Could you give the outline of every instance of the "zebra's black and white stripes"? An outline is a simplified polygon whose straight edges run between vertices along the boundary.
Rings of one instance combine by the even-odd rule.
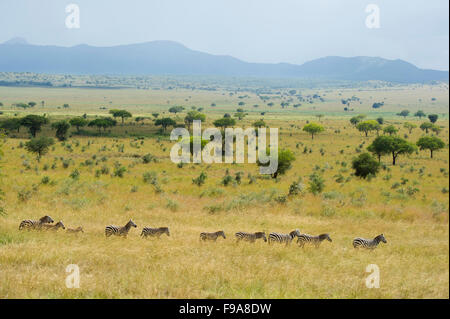
[[[19,230],[26,229],[30,230],[31,229],[37,230],[41,229],[43,225],[53,223],[54,221],[51,217],[46,215],[46,216],[41,217],[39,220],[22,220],[19,226]]]
[[[266,242],[267,242],[266,234],[263,232],[248,233],[246,232],[239,232],[235,233],[237,240],[237,241],[241,241],[242,240],[254,243],[257,239],[263,239],[265,243]]]
[[[155,237],[160,238],[161,235],[165,234],[168,236],[170,236],[169,228],[167,227],[152,228],[148,227],[144,227],[142,230],[141,235],[142,237],[146,237],[150,236],[151,237]]]
[[[128,223],[124,226],[122,227],[112,225],[106,226],[105,231],[105,236],[108,237],[112,235],[127,237],[129,231],[131,227],[137,227],[137,225],[130,219]]]
[[[289,234],[285,234],[277,233],[273,232],[269,234],[269,239],[268,241],[270,245],[273,242],[284,243],[287,245],[288,245],[292,242],[293,238],[297,236],[298,237],[301,235],[299,230],[297,229],[293,231],[292,230]]]
[[[305,244],[312,244],[316,247],[319,247],[322,241],[325,240],[332,242],[332,240],[329,235],[330,234],[321,234],[317,236],[314,236],[306,234],[300,234],[302,235],[298,236],[297,243],[298,243],[300,247],[304,247]]]
[[[222,236],[225,240],[226,238],[224,231],[218,231],[212,233],[202,232],[200,235],[200,240],[206,241],[207,240],[212,241],[216,241],[218,237]]]
[[[373,239],[355,238],[353,241],[353,246],[354,248],[358,248],[375,249],[378,245],[380,242],[387,243],[387,242],[383,234],[380,234]]]

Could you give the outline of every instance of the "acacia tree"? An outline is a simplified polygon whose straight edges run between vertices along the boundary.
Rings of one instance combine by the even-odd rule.
[[[409,133],[410,134],[411,134],[413,129],[417,128],[417,125],[413,123],[407,122],[404,123],[404,128],[408,129]]]
[[[444,148],[445,147],[445,143],[440,139],[434,136],[424,136],[419,139],[416,144],[420,149],[421,150],[429,150],[430,152],[430,157],[433,158],[433,152]]]
[[[108,112],[114,116],[112,117],[117,117],[121,118],[122,122],[122,126],[124,123],[124,119],[127,118],[131,118],[132,116],[133,115],[129,112],[125,110],[121,110],[113,109]]]
[[[89,123],[85,118],[81,117],[76,117],[71,119],[70,119],[69,123],[73,126],[75,126],[78,132],[80,131],[80,127],[84,127],[85,126]]]
[[[98,118],[100,119],[95,119],[89,122],[88,126],[91,127],[95,126],[98,129],[99,133],[102,127],[106,132],[106,128],[112,127],[116,125],[117,123],[117,121],[113,119],[109,118]]]
[[[367,137],[370,131],[376,130],[378,131],[381,127],[379,123],[377,121],[373,120],[369,120],[367,121],[361,122],[357,124],[357,128],[360,132],[364,132],[366,137]]]
[[[397,133],[398,131],[398,130],[395,126],[391,125],[389,125],[383,129],[383,131],[385,134],[389,134],[391,136]]]
[[[425,122],[420,125],[420,129],[426,132],[427,135],[429,131],[431,128],[432,130],[433,124],[429,122]]]
[[[431,123],[435,123],[437,121],[438,117],[438,115],[436,114],[429,114],[428,117]]]
[[[194,120],[198,120],[202,122],[203,122],[207,119],[206,118],[205,114],[203,114],[197,111],[189,111],[186,116],[184,120],[185,124],[189,127],[188,128],[189,131]]]
[[[168,126],[175,126],[176,124],[176,123],[173,119],[169,118],[161,118],[163,119],[158,119],[155,121],[155,125],[157,126],[161,126],[164,132],[165,132]]]
[[[10,118],[0,122],[0,128],[6,130],[11,131],[15,131],[20,132],[21,123],[21,119],[17,118]]]
[[[410,154],[416,151],[416,146],[413,144],[399,137],[393,136],[381,136],[376,138],[373,142],[368,148],[369,151],[377,155],[380,162],[381,155],[390,154],[392,155],[392,164],[396,166],[396,161],[399,155]]]
[[[292,166],[292,162],[296,160],[294,153],[288,149],[279,149],[278,152],[278,164],[277,171],[271,174],[272,179],[273,178],[277,178],[278,175],[282,175],[286,173],[286,171],[290,169]],[[258,166],[267,166],[267,163],[262,163],[258,160],[257,162]],[[270,155],[270,150],[271,149],[267,148],[267,156],[272,156],[274,155]]]
[[[43,125],[48,123],[48,118],[44,117],[45,116],[32,115],[28,115],[21,119],[21,125],[27,127],[32,137],[36,137],[37,132],[41,131],[42,124]]]
[[[426,116],[426,115],[422,110],[418,110],[414,115],[415,117],[419,117],[421,120],[421,118]]]
[[[71,125],[70,126],[69,122],[62,120],[63,121],[59,121],[52,124],[52,128],[56,130],[56,136],[59,141],[63,141],[67,139],[67,135],[68,131],[69,130]]]
[[[176,114],[177,113],[181,113],[185,108],[181,106],[175,106],[170,108],[169,107],[169,112],[172,113]]]
[[[220,119],[219,119],[213,122],[213,125],[217,127],[222,128],[233,127],[236,123],[236,122],[233,118],[225,117]]]
[[[396,114],[399,116],[403,116],[405,119],[410,113],[410,111],[408,110],[403,110],[400,112]]]
[[[30,152],[33,153],[37,154],[37,158],[39,162],[41,157],[41,156],[45,155],[48,151],[50,146],[54,144],[54,140],[51,138],[43,136],[44,137],[34,138],[29,141],[25,143],[25,149]]]
[[[307,132],[310,134],[311,134],[312,139],[314,139],[314,135],[318,134],[324,131],[325,130],[323,126],[316,123],[309,123],[303,127],[303,131]]]

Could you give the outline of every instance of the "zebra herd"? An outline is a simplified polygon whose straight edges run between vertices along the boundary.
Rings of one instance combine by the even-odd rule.
[[[245,241],[252,243],[259,239],[262,239],[270,244],[273,243],[283,243],[288,246],[297,236],[297,244],[303,248],[306,244],[310,244],[318,248],[322,242],[326,240],[332,242],[331,237],[327,233],[315,236],[300,233],[300,229],[296,229],[287,234],[272,232],[269,235],[268,240],[265,232],[257,232],[253,233],[243,232],[238,232],[234,234],[238,242]],[[84,232],[81,226],[73,229],[69,228],[67,230],[61,220],[55,224],[53,219],[49,216],[44,216],[37,220],[23,220],[19,226],[19,230],[52,230],[56,231],[60,228],[65,229],[69,233],[75,233]],[[132,227],[136,228],[137,226],[131,219],[123,226],[109,225],[105,227],[105,236],[109,237],[113,235],[126,238],[129,232]],[[358,248],[375,249],[380,242],[387,243],[383,233],[372,239],[366,239],[358,237],[354,239],[352,243],[354,248]],[[170,236],[169,227],[164,227],[154,228],[144,227],[141,233],[141,237],[159,237],[164,234]],[[215,232],[204,232],[200,233],[200,241],[211,241],[215,242],[220,237],[226,238],[224,231],[222,230]]]

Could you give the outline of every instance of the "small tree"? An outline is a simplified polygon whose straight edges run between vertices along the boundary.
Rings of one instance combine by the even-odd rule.
[[[435,123],[438,119],[438,115],[436,114],[429,114],[428,117],[431,123]]]
[[[391,136],[397,133],[398,131],[398,130],[395,126],[391,125],[388,126],[383,129],[383,131],[385,134],[389,134]]]
[[[431,129],[436,135],[440,135],[439,134],[441,131],[442,130],[440,126],[432,124],[434,125],[431,127]]]
[[[374,130],[378,130],[381,128],[379,123],[377,121],[373,120],[369,120],[367,121],[361,122],[357,124],[357,128],[360,132],[364,132],[366,137],[368,136],[369,132]]]
[[[83,127],[87,125],[88,123],[88,122],[85,118],[81,117],[77,117],[70,119],[69,123],[73,126],[75,126],[78,132],[80,131],[80,127]]]
[[[19,132],[20,131],[21,123],[21,119],[15,118],[10,118],[0,122],[0,128],[6,130],[11,131],[15,131]]]
[[[296,160],[294,153],[291,151],[287,149],[279,149],[278,152],[278,164],[277,171],[271,174],[272,178],[277,178],[278,175],[282,175],[286,173],[286,171],[290,169],[292,166],[292,162]],[[264,164],[259,161],[257,162],[258,166],[267,166],[267,163]],[[267,152],[268,157],[270,153],[270,149],[268,147]]]
[[[303,131],[307,132],[310,134],[311,134],[312,139],[314,139],[314,135],[318,134],[324,131],[324,127],[321,125],[314,123],[309,123],[303,127]]]
[[[189,111],[186,116],[184,120],[185,124],[187,125],[189,130],[194,120],[198,120],[202,122],[203,122],[207,119],[206,118],[205,114],[203,114],[197,111]]]
[[[309,184],[308,189],[312,194],[316,195],[322,193],[325,187],[325,185],[323,177],[316,172],[314,172],[309,178]]]
[[[421,120],[421,118],[426,116],[426,115],[422,110],[418,110],[414,115],[415,117],[419,117]]]
[[[176,114],[177,113],[181,113],[185,108],[181,106],[175,106],[170,108],[169,107],[169,112],[172,113]]]
[[[234,119],[230,118],[224,118],[226,117],[219,119],[213,122],[213,125],[217,127],[222,128],[233,127],[236,123]]]
[[[396,114],[399,116],[403,116],[405,119],[410,113],[410,111],[408,110],[403,110],[400,112]]]
[[[111,118],[101,118],[97,119],[90,121],[88,125],[89,127],[93,127],[94,126],[98,128],[99,131],[99,133],[102,127],[106,132],[106,128],[112,127],[116,125],[117,123],[118,122]]]
[[[417,125],[413,123],[407,122],[404,123],[404,128],[408,129],[410,135],[412,133],[413,129],[417,128]]]
[[[47,118],[43,116],[33,115],[28,115],[21,119],[21,125],[27,127],[32,137],[36,137],[37,132],[41,131],[42,124],[43,125],[48,123],[48,119]]]
[[[375,176],[378,172],[380,165],[381,164],[368,153],[362,153],[357,157],[353,159],[352,163],[352,167],[355,171],[355,175],[362,178],[366,179],[368,175],[373,175]]]
[[[155,125],[157,126],[161,126],[164,132],[166,131],[167,127],[171,126],[175,126],[176,124],[176,122],[171,118],[161,118],[163,119],[158,119],[155,121]]]
[[[427,135],[429,131],[431,128],[432,130],[433,124],[430,122],[425,122],[420,125],[420,129],[426,132]]]
[[[34,138],[29,141],[25,143],[25,146],[26,150],[32,153],[37,154],[37,158],[39,162],[41,157],[41,156],[45,155],[48,151],[50,146],[54,144],[54,140],[52,138],[46,137],[40,137],[38,138]]]
[[[56,136],[59,141],[63,141],[67,139],[67,135],[69,128],[70,130],[70,125],[67,121],[61,120],[63,121],[59,121],[52,124],[52,128],[56,130]]]
[[[252,126],[256,128],[266,127],[266,125],[265,121],[261,119],[262,120],[259,120],[253,123]]]
[[[424,136],[419,139],[416,144],[420,149],[421,150],[429,150],[431,158],[433,158],[433,152],[444,148],[445,147],[445,143],[440,139],[434,136]]]
[[[158,118],[159,114],[160,113],[152,113],[152,115],[155,119]]]
[[[121,118],[122,122],[122,126],[124,123],[124,119],[127,118],[131,118],[132,116],[133,115],[129,112],[125,110],[120,110],[114,109],[109,111],[109,113],[113,115],[113,117],[117,117]]]
[[[384,118],[383,117],[379,117],[375,120],[381,125],[385,124],[384,123]]]

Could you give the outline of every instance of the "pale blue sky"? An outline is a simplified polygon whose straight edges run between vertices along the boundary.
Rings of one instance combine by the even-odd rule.
[[[67,46],[83,43],[99,46],[104,46],[160,40],[171,40],[179,42],[192,49],[215,54],[226,54],[251,62],[287,62],[300,64],[309,60],[329,55],[348,56],[363,55],[405,60],[423,68],[448,70],[449,50],[449,4],[448,0],[372,0],[366,1],[356,0],[145,0],[0,0],[0,43],[15,37],[23,37],[33,44],[53,44]],[[80,6],[81,29],[67,29],[65,25],[65,5],[75,3]],[[366,14],[365,7],[371,3],[377,4],[380,9],[381,29],[368,29],[365,25]]]

